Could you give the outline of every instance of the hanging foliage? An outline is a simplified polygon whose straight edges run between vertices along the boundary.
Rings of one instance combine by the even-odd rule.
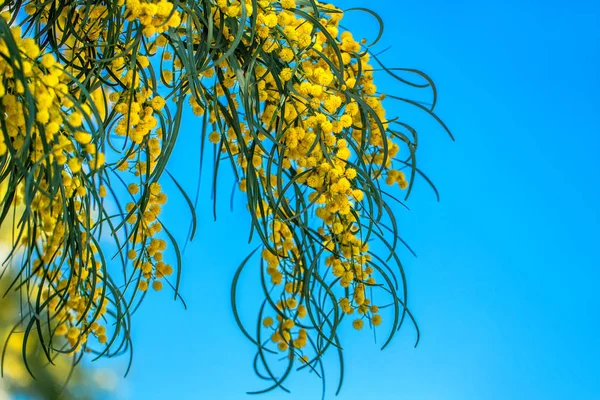
[[[261,246],[239,266],[232,287],[232,306],[240,329],[256,347],[255,369],[258,376],[271,382],[264,391],[280,387],[295,365],[322,374],[322,357],[328,351],[338,352],[342,362],[342,342],[337,328],[345,322],[357,329],[376,328],[387,331],[384,348],[405,321],[415,322],[408,308],[406,279],[397,251],[402,242],[392,204],[401,202],[393,191],[404,191],[407,199],[417,176],[417,131],[397,117],[387,115],[383,104],[391,98],[428,113],[447,130],[434,111],[437,93],[429,77],[416,69],[386,68],[370,50],[382,34],[383,24],[378,15],[366,9],[348,9],[376,18],[382,27],[374,43],[356,40],[342,25],[344,10],[312,0],[163,0],[0,1],[0,179],[5,188],[1,195],[0,223],[12,228],[11,251],[4,264],[14,269],[7,291],[19,291],[23,299],[21,314],[23,361],[29,372],[29,346],[39,347],[50,363],[59,354],[70,354],[77,360],[86,352],[100,358],[131,352],[131,315],[148,291],[170,287],[178,299],[182,264],[179,245],[160,215],[168,199],[160,183],[172,179],[189,206],[193,222],[190,238],[196,233],[194,204],[166,167],[179,138],[183,112],[190,109],[200,121],[203,150],[212,145],[216,154],[213,185],[216,189],[219,168],[231,168],[248,203],[251,233]],[[250,265],[259,266],[264,297],[255,327],[244,326],[238,313],[235,290],[242,270]],[[432,99],[427,107],[417,100],[384,94],[375,84],[376,69],[395,78],[402,84],[431,91]],[[270,363],[286,359],[284,372],[276,372]],[[381,308],[391,307],[390,319],[382,319]]]

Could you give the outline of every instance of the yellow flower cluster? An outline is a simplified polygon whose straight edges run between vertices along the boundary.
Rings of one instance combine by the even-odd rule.
[[[99,86],[94,82],[96,89],[85,88],[74,76],[90,62],[89,53],[79,51],[92,43],[101,49],[106,38],[105,21],[108,16],[106,6],[95,6],[90,9],[79,8],[75,10],[80,16],[72,30],[86,33],[76,36],[65,27],[70,10],[65,8],[57,21],[59,39],[64,39],[64,48],[60,55],[67,63],[59,62],[54,55],[41,49],[33,37],[26,37],[19,25],[10,27],[10,36],[0,38],[0,119],[6,134],[0,135],[0,158],[27,163],[27,176],[13,181],[14,197],[6,194],[3,201],[12,198],[16,206],[27,205],[27,212],[15,229],[19,234],[14,246],[25,251],[28,276],[42,303],[39,307],[48,313],[54,341],[63,336],[71,347],[66,350],[75,353],[85,348],[89,335],[94,335],[99,344],[110,343],[103,320],[111,302],[116,306],[123,294],[109,282],[108,268],[99,243],[101,232],[109,217],[102,205],[107,195],[106,158],[103,150],[107,139],[105,132],[112,126],[106,116],[117,122],[110,129],[118,136],[125,136],[134,144],[120,159],[118,153],[110,168],[128,174],[145,188],[134,202],[127,204],[124,221],[130,229],[121,228],[114,235],[125,233],[130,244],[129,256],[133,252],[138,255],[131,261],[139,274],[138,289],[145,290],[151,281],[155,291],[163,287],[161,280],[173,274],[173,268],[163,260],[166,241],[157,237],[163,226],[157,219],[167,198],[158,182],[153,182],[151,177],[162,151],[162,131],[157,128],[157,116],[167,104],[151,85],[141,87],[140,70],[149,65],[148,59],[141,55],[133,69],[125,64],[132,58],[130,53],[112,59],[106,70],[106,80],[119,81],[136,89],[116,91],[110,86]],[[176,18],[162,18],[171,14],[172,2],[159,2],[156,17],[150,22],[156,25],[157,32],[165,32],[170,25],[179,23]],[[29,15],[40,13],[42,22],[47,20],[52,4],[33,1],[24,8]],[[7,22],[12,20],[13,14],[5,12],[1,15]],[[33,248],[38,248],[35,254],[27,253]],[[148,13],[136,15],[142,18]]]
[[[88,101],[76,103],[74,94],[68,86],[70,79],[53,55],[43,53],[32,38],[23,38],[20,26],[10,28],[11,36],[0,38],[0,88],[1,120],[7,134],[0,137],[0,156],[10,159],[20,159],[29,165],[29,179],[15,183],[14,201],[16,205],[28,203],[29,209],[21,224],[37,228],[21,231],[20,244],[37,249],[38,256],[31,264],[31,275],[39,277],[37,290],[49,309],[53,309],[53,335],[66,336],[73,350],[78,352],[91,331],[102,341],[104,328],[91,321],[103,318],[109,299],[103,298],[100,290],[90,290],[98,287],[103,275],[103,263],[93,257],[98,247],[86,234],[95,222],[86,203],[89,187],[95,183],[90,178],[101,171],[105,163],[104,153],[99,150],[89,127],[94,116]],[[65,238],[74,230],[80,230],[82,239],[79,250],[64,248]],[[76,253],[66,275],[60,267],[49,267],[61,259],[66,259]],[[33,193],[28,189],[30,177],[36,189]],[[60,308],[61,299],[69,298]],[[5,13],[1,16],[7,20],[11,16]],[[17,52],[9,50],[13,45]],[[59,186],[53,184],[58,180]]]
[[[37,308],[49,313],[54,335],[65,337],[73,352],[86,348],[90,334],[107,347],[114,341],[138,291],[161,290],[165,280],[175,269],[165,261],[166,242],[160,232],[173,239],[159,219],[167,197],[159,182],[173,149],[185,104],[204,121],[208,140],[232,165],[262,243],[263,281],[269,309],[260,319],[277,349],[295,360],[314,365],[328,345],[337,341],[336,329],[344,318],[353,318],[352,327],[379,326],[383,321],[373,294],[380,286],[380,258],[370,247],[370,241],[379,236],[383,204],[380,181],[406,189],[410,184],[396,161],[404,141],[392,130],[383,103],[385,96],[376,88],[369,49],[339,25],[344,14],[340,9],[311,0],[217,0],[213,1],[127,0],[70,4],[32,0],[25,3],[26,20],[42,33],[23,33],[18,26],[10,27],[11,35],[0,37],[0,121],[6,134],[0,135],[0,158],[13,161],[15,171],[28,171],[10,182],[17,193],[13,200],[28,207],[23,219],[36,229],[23,228],[18,241],[28,251],[27,262],[44,305]],[[127,279],[118,286],[112,279],[100,241],[103,228],[111,231]],[[117,314],[115,333],[99,322]],[[19,18],[14,7],[2,16],[9,22]],[[106,206],[111,198],[119,211],[115,216]]]
[[[165,0],[161,0],[153,2],[146,2],[138,0],[127,0],[125,15],[128,21],[138,20],[144,27],[143,32],[146,37],[151,37],[157,34],[161,34],[165,32],[170,28],[174,27],[178,27],[181,23],[180,13],[173,8],[173,3]]]
[[[256,16],[258,27],[255,42],[245,41],[246,46],[261,46],[262,52],[246,90],[254,91],[258,104],[251,111],[260,118],[260,122],[240,121],[239,125],[212,132],[208,139],[215,144],[222,144],[221,151],[236,159],[241,190],[248,193],[249,210],[266,223],[268,243],[262,253],[272,284],[285,286],[276,307],[277,323],[267,316],[263,324],[273,330],[273,340],[281,351],[289,351],[291,357],[306,345],[306,340],[297,342],[299,336],[294,337],[294,323],[308,312],[316,312],[309,293],[303,292],[303,282],[309,281],[316,272],[306,263],[315,261],[305,257],[306,230],[310,229],[332,275],[344,294],[338,298],[336,306],[347,316],[356,313],[361,317],[352,322],[355,329],[362,329],[365,319],[376,327],[383,321],[367,292],[377,284],[361,219],[367,217],[368,208],[360,204],[365,197],[364,187],[372,189],[372,182],[386,174],[386,184],[397,183],[402,190],[409,186],[403,172],[393,168],[392,161],[400,149],[387,132],[388,123],[382,103],[385,96],[378,94],[368,53],[349,31],[341,32],[340,23],[343,13],[335,7],[322,5],[320,18],[307,10],[314,20],[299,16],[294,1],[273,2],[259,1]],[[224,79],[215,81],[214,92],[219,99],[236,99],[235,87]],[[300,227],[294,220],[308,214],[312,210],[322,223],[318,226]],[[228,103],[221,103],[230,113],[211,110],[212,120],[228,120],[237,110]],[[240,3],[222,1],[217,3],[224,15],[235,17],[240,13],[230,11]],[[232,65],[217,65],[216,76],[231,77]],[[307,335],[307,331],[301,328],[295,335]],[[299,192],[305,201],[294,201]],[[299,191],[292,194],[291,186]]]

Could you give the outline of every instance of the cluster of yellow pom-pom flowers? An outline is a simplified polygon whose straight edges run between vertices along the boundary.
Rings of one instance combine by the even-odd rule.
[[[182,112],[186,105],[203,121],[203,136],[229,161],[247,201],[253,229],[261,238],[261,273],[265,299],[260,311],[258,336],[253,339],[260,353],[285,352],[290,364],[297,360],[314,369],[329,346],[341,348],[337,328],[347,315],[355,329],[382,325],[381,306],[393,304],[396,313],[389,329],[395,331],[407,313],[406,300],[379,249],[387,250],[404,275],[396,255],[397,227],[380,181],[407,190],[414,175],[414,142],[409,135],[393,129],[382,103],[386,97],[375,86],[372,58],[365,41],[358,41],[340,25],[344,11],[313,0],[190,0],[177,2],[168,0],[66,1],[25,0],[22,14],[19,1],[0,1],[0,126],[0,176],[10,189],[3,195],[0,222],[14,224],[15,237],[9,262],[22,265],[12,288],[25,292],[31,310],[19,322],[39,336],[50,360],[54,352],[116,354],[128,347],[129,316],[141,291],[161,290],[175,270],[165,259],[169,240],[180,264],[178,246],[159,218],[167,197],[159,183],[178,136]],[[107,236],[113,240],[114,256],[106,257]],[[6,215],[19,206],[24,210],[10,222]],[[120,262],[124,277],[122,283],[113,278]],[[268,374],[277,387],[286,376]],[[412,174],[408,177],[400,170],[408,166]],[[270,340],[260,340],[266,330]],[[394,238],[386,241],[385,230]]]

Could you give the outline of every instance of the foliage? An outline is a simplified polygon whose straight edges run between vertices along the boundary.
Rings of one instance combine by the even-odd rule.
[[[27,355],[32,370],[35,374],[35,379],[29,374],[22,360],[22,348],[24,332],[18,323],[22,302],[18,291],[6,291],[6,286],[15,276],[5,276],[0,282],[0,293],[6,294],[0,298],[0,347],[3,361],[0,368],[3,377],[0,381],[0,399],[9,399],[14,395],[40,399],[93,399],[109,393],[114,389],[115,378],[112,371],[89,367],[81,368],[73,368],[80,359],[69,354],[61,354],[54,358],[52,363],[48,362],[41,348],[40,342],[34,338],[27,347]],[[13,234],[9,224],[3,224],[0,228],[0,259],[4,259],[12,249],[9,245]],[[6,192],[6,185],[3,181],[0,185],[0,196],[4,196]],[[12,208],[13,214],[21,215],[23,210],[22,206]]]
[[[14,292],[0,300],[0,340],[2,344],[4,362],[2,366],[4,376],[0,381],[0,398],[4,398],[2,394],[12,394],[29,398],[53,400],[60,399],[95,399],[104,396],[113,391],[115,379],[112,375],[112,371],[86,367],[75,367],[74,361],[79,359],[65,354],[56,357],[51,365],[40,349],[40,344],[34,340],[30,343],[27,356],[32,370],[35,374],[35,380],[30,376],[22,361],[22,349],[23,332],[14,329],[15,318],[18,314],[19,306],[18,294]]]
[[[178,138],[185,106],[201,119],[203,148],[212,144],[215,155],[213,191],[223,162],[234,171],[240,190],[245,193],[252,225],[250,237],[259,237],[263,301],[254,330],[243,325],[237,311],[236,284],[251,255],[242,263],[234,277],[232,299],[234,313],[242,331],[256,346],[255,370],[258,376],[272,382],[264,391],[280,387],[297,362],[322,375],[322,358],[328,349],[343,354],[338,329],[345,318],[357,329],[382,325],[381,307],[394,309],[384,348],[407,318],[414,322],[407,305],[407,287],[397,248],[401,241],[390,201],[398,201],[382,184],[396,185],[408,195],[419,172],[416,164],[417,132],[403,121],[387,116],[383,105],[386,95],[375,86],[373,63],[405,85],[431,90],[434,99],[428,107],[410,98],[387,96],[425,111],[435,118],[436,91],[431,80],[418,70],[383,67],[365,41],[357,41],[340,25],[344,11],[312,0],[184,0],[119,0],[112,2],[96,0],[5,0],[0,25],[0,129],[0,180],[8,186],[1,203],[0,221],[11,226],[14,233],[8,262],[18,262],[19,268],[8,290],[22,293],[23,352],[26,369],[33,374],[27,348],[36,341],[50,362],[62,352],[77,358],[86,352],[102,357],[131,352],[131,315],[150,287],[160,291],[166,282],[178,298],[182,260],[177,242],[159,217],[167,198],[159,181],[166,176],[182,188],[166,168]],[[271,368],[272,355],[287,355],[285,369],[279,374]],[[187,193],[182,191],[195,221],[195,208]],[[174,268],[166,262],[167,249],[175,256]],[[345,10],[364,13],[379,17],[367,9]],[[24,208],[20,215],[9,212],[19,205]],[[421,83],[410,82],[408,75],[419,76]]]
[[[0,399],[11,399],[12,395],[29,398],[53,400],[58,399],[94,399],[113,390],[114,379],[110,378],[111,371],[91,368],[74,368],[74,362],[78,360],[69,355],[64,354],[54,359],[51,365],[40,349],[40,343],[33,341],[27,348],[30,365],[36,376],[35,380],[29,375],[22,361],[22,351],[23,331],[14,326],[18,319],[20,304],[19,292],[12,291],[0,299],[0,340],[2,351],[3,363],[0,367],[3,373],[3,379],[0,379]],[[0,229],[0,253],[4,258],[10,249],[2,246],[10,237],[11,232],[6,229]],[[0,290],[6,290],[5,283],[10,281],[7,279],[0,282]]]

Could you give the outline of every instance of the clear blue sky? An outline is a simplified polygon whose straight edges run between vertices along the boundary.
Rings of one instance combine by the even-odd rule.
[[[405,120],[414,120],[420,131],[420,165],[436,183],[442,198],[439,205],[425,183],[421,183],[409,203],[411,212],[397,210],[403,236],[419,254],[417,258],[404,254],[412,306],[422,332],[421,344],[413,349],[415,331],[408,325],[382,353],[369,332],[345,330],[346,380],[339,399],[600,399],[600,297],[596,294],[600,275],[600,162],[597,157],[600,146],[600,74],[600,3],[593,1],[512,0],[500,1],[338,1],[341,6],[368,6],[382,15],[387,28],[379,49],[393,46],[383,57],[389,66],[421,68],[435,79],[439,90],[438,112],[458,139],[452,143],[438,126],[415,113],[388,104],[389,113],[399,112]],[[199,211],[199,235],[186,251],[182,291],[189,308],[186,312],[167,291],[152,295],[133,320],[134,362],[130,376],[120,382],[125,399],[247,399],[245,392],[266,387],[252,372],[253,347],[236,328],[230,307],[229,288],[236,267],[251,248],[246,243],[249,222],[241,196],[236,197],[234,213],[229,211],[230,185],[223,174],[218,222],[212,222],[208,178],[203,181]],[[185,142],[169,168],[194,191],[199,127],[191,116],[183,127]],[[290,396],[280,391],[256,399],[319,399],[319,379],[303,371],[289,380]],[[173,200],[165,212],[172,226],[187,220],[183,203]],[[354,18],[347,23],[359,37],[374,25]],[[333,398],[336,364],[331,359],[327,399]],[[250,303],[257,295],[248,277],[244,296]],[[123,372],[123,359],[109,364]],[[183,239],[187,226],[174,227]],[[392,83],[382,76],[380,88]]]

